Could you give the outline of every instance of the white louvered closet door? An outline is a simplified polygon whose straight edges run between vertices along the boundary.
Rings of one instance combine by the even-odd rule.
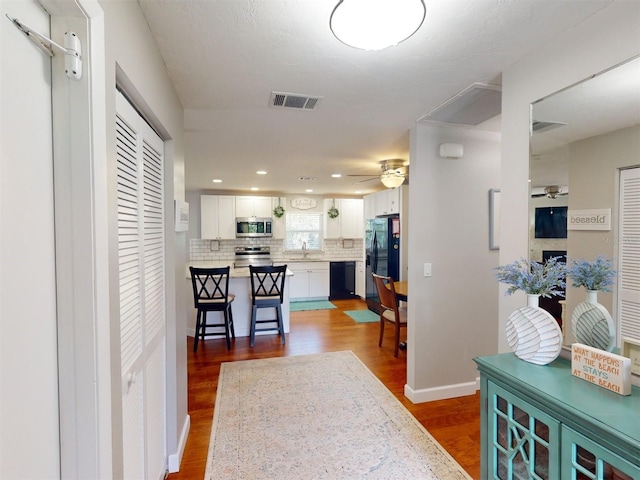
[[[640,340],[640,168],[635,168],[620,171],[620,189],[619,242],[618,250],[619,262],[617,311],[619,320],[619,339],[626,337]]]
[[[162,479],[166,470],[165,425],[166,411],[165,378],[166,364],[165,341],[164,190],[163,142],[122,95],[117,91],[117,120],[118,223],[120,317],[122,393],[124,478],[156,480]]]

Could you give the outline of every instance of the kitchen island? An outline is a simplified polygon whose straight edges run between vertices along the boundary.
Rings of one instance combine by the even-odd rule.
[[[235,295],[235,299],[232,304],[233,317],[236,337],[248,337],[250,333],[250,323],[252,312],[251,286],[249,267],[233,268],[233,262],[193,262],[189,265],[198,268],[216,268],[230,266],[229,294]],[[193,299],[193,290],[188,266],[186,272],[186,277],[188,297],[187,308],[187,335],[195,336],[196,314]],[[283,323],[285,333],[289,333],[290,329],[289,286],[289,277],[294,274],[287,268],[287,278],[285,282],[283,303],[282,307]],[[275,318],[275,311],[271,309],[258,309],[258,319]],[[208,312],[206,317],[215,316],[221,316],[222,312]],[[260,335],[277,334],[272,332],[256,332],[256,336]],[[208,323],[217,323],[220,319],[212,318]],[[224,329],[220,327],[220,332],[224,334]],[[214,329],[209,329],[208,332],[214,332]]]

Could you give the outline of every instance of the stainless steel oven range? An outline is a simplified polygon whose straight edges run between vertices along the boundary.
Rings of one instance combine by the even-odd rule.
[[[248,267],[249,265],[260,266],[269,266],[273,265],[270,255],[270,247],[258,246],[251,246],[247,247],[235,247],[235,255],[234,268]]]

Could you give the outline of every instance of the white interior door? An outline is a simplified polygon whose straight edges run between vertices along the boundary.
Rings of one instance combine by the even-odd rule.
[[[618,253],[618,286],[617,315],[619,319],[618,338],[618,346],[622,337],[640,339],[640,168],[635,168],[620,171],[620,195]]]
[[[121,355],[123,427],[124,478],[162,479],[166,470],[166,419],[165,373],[166,369],[165,332],[165,287],[163,142],[119,91],[117,97],[118,222],[120,303]]]

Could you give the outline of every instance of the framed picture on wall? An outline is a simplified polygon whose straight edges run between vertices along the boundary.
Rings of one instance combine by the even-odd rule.
[[[489,246],[490,250],[499,250],[500,216],[500,189],[493,188],[489,190]]]

